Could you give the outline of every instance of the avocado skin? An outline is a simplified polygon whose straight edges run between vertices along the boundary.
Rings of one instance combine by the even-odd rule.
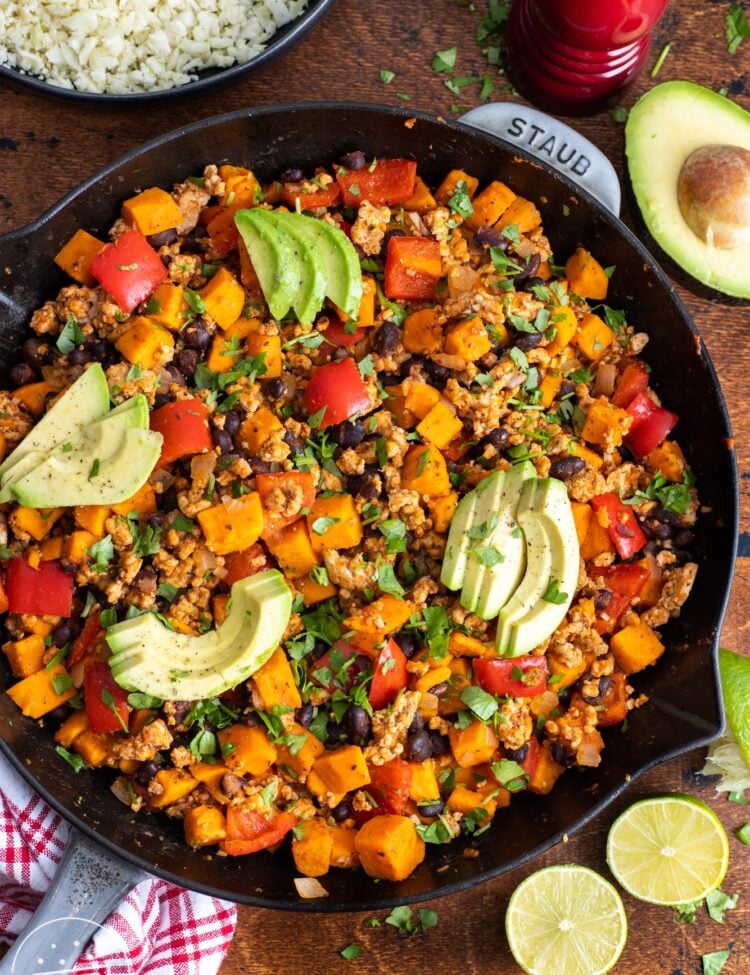
[[[125,689],[144,693],[166,700],[199,700],[216,696],[246,680],[266,662],[280,643],[291,614],[292,595],[283,577],[277,570],[266,570],[233,584],[226,618],[221,625],[200,636],[190,636],[176,633],[163,626],[152,612],[114,625],[107,630],[106,639],[112,651],[110,663],[114,679]]]

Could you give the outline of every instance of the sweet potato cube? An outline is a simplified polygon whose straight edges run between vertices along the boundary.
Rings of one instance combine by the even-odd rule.
[[[308,576],[310,571],[320,562],[313,548],[305,521],[301,520],[283,528],[265,540],[267,547],[278,563],[281,570],[287,578],[296,580],[300,577]]]
[[[258,540],[263,529],[263,513],[260,497],[257,492],[251,492],[241,497],[217,504],[200,512],[197,517],[206,538],[206,545],[217,554],[226,554],[248,548]]]
[[[433,527],[437,532],[444,533],[448,531],[458,500],[458,496],[456,492],[452,491],[448,494],[437,498],[428,498],[427,503],[433,522]]]
[[[320,777],[331,792],[336,793],[343,793],[362,788],[370,783],[371,779],[363,751],[358,745],[346,745],[336,750],[327,753],[316,760],[312,770]]]
[[[330,861],[331,866],[339,868],[356,868],[359,864],[359,858],[356,852],[355,845],[358,830],[335,825],[331,828],[332,836],[332,845]]]
[[[402,483],[405,488],[416,491],[426,498],[439,497],[447,494],[452,490],[445,460],[438,449],[433,447],[417,445],[410,448],[404,460],[402,474]]]
[[[325,751],[325,747],[321,741],[301,725],[295,722],[291,725],[290,734],[296,738],[301,738],[305,740],[301,747],[295,742],[293,750],[286,744],[277,745],[277,766],[287,766],[297,778],[305,777],[312,768],[315,762]]]
[[[341,792],[337,793],[332,792],[329,787],[313,768],[309,773],[305,784],[308,790],[319,799],[324,800],[326,804],[331,806],[331,808],[338,804],[344,797],[345,793]]]
[[[604,397],[600,397],[590,405],[581,433],[582,438],[586,441],[605,448],[609,448],[619,446],[632,422],[632,417],[628,412],[613,405]]]
[[[88,505],[74,507],[74,518],[76,523],[79,527],[88,531],[98,539],[102,538],[106,532],[105,529],[105,523],[111,509],[107,506],[101,505]]]
[[[434,763],[430,758],[425,761],[409,763],[412,771],[411,781],[409,789],[409,797],[416,803],[424,803],[432,801],[438,801],[440,797],[440,789],[435,770]]]
[[[460,729],[453,725],[449,730],[449,737],[453,754],[456,761],[461,767],[468,767],[484,763],[490,760],[498,744],[498,740],[492,727],[478,720],[474,720],[464,729]]]
[[[642,620],[637,623],[624,627],[612,636],[610,643],[610,648],[620,669],[627,675],[638,672],[655,662],[661,656],[665,649],[664,645],[655,631]]]
[[[446,335],[444,346],[446,353],[464,358],[467,362],[475,362],[492,349],[492,343],[482,320],[477,316],[473,316],[450,327]]]
[[[578,330],[572,341],[579,351],[593,361],[598,361],[604,354],[615,339],[615,333],[598,315],[587,313],[581,317]]]
[[[572,501],[571,506],[579,545],[582,545],[587,535],[593,514],[593,510],[588,503],[582,502]]]
[[[550,318],[550,327],[555,329],[555,335],[551,342],[547,345],[546,350],[551,356],[559,354],[567,347],[575,335],[578,328],[578,321],[572,308],[566,305],[558,305],[553,311]]]
[[[353,630],[358,633],[381,637],[397,631],[406,623],[414,610],[413,604],[389,594],[385,594],[369,604],[357,610],[357,612],[344,620],[344,626],[349,630]]]
[[[479,184],[479,180],[460,169],[452,169],[445,177],[435,193],[435,198],[438,203],[443,206],[447,206],[450,199],[455,193],[459,183],[463,182],[466,187],[466,192],[470,198],[474,196]]]
[[[609,533],[607,529],[601,525],[597,517],[591,517],[586,535],[580,549],[581,558],[585,561],[594,559],[600,555],[607,553],[614,553],[615,549]]]
[[[157,511],[156,495],[152,485],[146,482],[140,489],[128,498],[123,501],[113,505],[112,510],[115,514],[125,517],[132,514],[137,514],[140,520],[144,520]]]
[[[284,427],[280,420],[267,408],[261,407],[244,421],[240,429],[240,443],[251,455],[258,456],[264,443],[273,436],[280,434]]]
[[[405,211],[414,211],[418,213],[423,214],[436,207],[436,201],[424,180],[417,176],[415,180],[414,191],[411,197],[402,204]]]
[[[225,185],[225,190],[220,201],[223,206],[230,206],[235,208],[248,208],[256,205],[260,198],[260,186],[252,171],[242,167],[222,164],[219,168],[219,174]]]
[[[226,820],[223,812],[214,806],[202,805],[188,810],[183,821],[186,844],[194,849],[217,844],[226,838]]]
[[[336,595],[338,591],[335,585],[330,583],[325,584],[321,584],[317,582],[309,576],[294,579],[294,585],[302,597],[305,606],[311,606],[323,601]]]
[[[73,565],[85,565],[90,559],[89,549],[97,542],[96,536],[89,532],[84,530],[71,532],[65,539],[63,547],[63,557],[65,561]]]
[[[457,630],[453,630],[450,634],[448,648],[450,653],[458,657],[482,657],[494,655],[494,646],[491,644],[486,644],[477,639],[464,634]]]
[[[46,381],[42,381],[24,385],[13,391],[12,398],[22,403],[35,418],[39,418],[45,411],[47,399],[50,395],[59,393],[59,389]]]
[[[446,402],[440,400],[420,422],[415,429],[425,439],[441,450],[464,428],[462,422]]]
[[[45,649],[44,636],[32,634],[19,640],[6,643],[3,647],[13,674],[17,677],[26,678],[39,671],[44,665],[44,655]]]
[[[281,343],[281,336],[277,334],[266,334],[256,329],[248,334],[246,342],[246,352],[248,357],[254,357],[262,355],[264,359],[265,370],[259,378],[263,379],[279,378],[283,370],[283,359]]]
[[[286,654],[282,648],[278,647],[269,659],[253,676],[253,686],[262,703],[263,710],[270,712],[275,706],[288,707],[295,709],[301,706],[301,698]]]
[[[528,791],[540,795],[545,795],[551,792],[558,778],[564,772],[564,767],[555,761],[551,755],[551,741],[544,741],[541,746],[538,763],[527,784]]]
[[[585,248],[579,247],[566,263],[566,274],[571,290],[580,297],[600,301],[606,299],[608,287],[608,278],[603,268]]]
[[[586,465],[594,470],[599,470],[603,464],[603,457],[579,442],[571,441],[568,446],[568,453],[573,456],[583,459],[586,463]]]
[[[277,748],[270,742],[267,731],[262,727],[248,727],[239,723],[219,731],[217,735],[225,764],[231,771],[240,776],[262,776],[276,762]]]
[[[69,680],[69,676],[64,666],[58,664],[48,670],[44,668],[23,679],[8,689],[7,694],[21,710],[24,715],[35,719],[43,716],[74,697],[76,693],[76,689]],[[59,693],[55,685],[61,688],[66,684],[70,685]]]
[[[456,785],[447,799],[447,807],[452,811],[468,814],[481,807],[486,813],[485,819],[493,817],[497,806],[494,798],[485,797],[478,792],[469,789],[461,785]]]
[[[481,227],[492,226],[497,222],[516,198],[516,194],[506,185],[498,181],[493,181],[472,199],[474,212],[465,222],[468,227],[475,230]]]
[[[423,419],[440,400],[440,392],[432,386],[409,377],[401,384],[404,396],[404,402],[405,408],[419,419]]]
[[[438,313],[436,308],[424,308],[412,313],[405,319],[402,332],[402,343],[407,351],[421,355],[430,355],[441,351],[443,346],[443,331],[441,325],[437,321]]]
[[[90,271],[91,263],[106,244],[80,228],[61,249],[55,256],[54,261],[61,269],[77,282],[85,286],[91,287],[96,283]]]
[[[673,441],[665,440],[661,445],[646,455],[643,462],[651,474],[660,473],[669,481],[677,483],[682,482],[687,466],[685,458],[681,449],[677,443]]]
[[[541,223],[541,215],[533,202],[517,195],[502,214],[496,225],[500,229],[510,226],[516,226],[520,234],[525,234],[537,228]]]
[[[39,509],[19,506],[14,509],[9,518],[10,525],[17,537],[23,539],[29,536],[36,541],[42,541],[49,533],[51,529],[64,512],[65,508]]]
[[[125,201],[122,205],[122,214],[125,221],[145,236],[161,233],[166,230],[175,228],[183,222],[183,216],[179,207],[171,195],[159,187],[152,187]]]
[[[62,557],[64,541],[63,537],[60,535],[46,540],[41,544],[39,552],[40,552],[41,561],[53,561],[58,560]]]
[[[323,819],[316,816],[301,823],[295,828],[291,847],[296,868],[303,875],[309,877],[319,877],[327,873],[331,864],[331,856],[333,848],[333,832]]]
[[[549,654],[547,657],[550,675],[555,677],[555,682],[553,685],[555,692],[559,691],[572,685],[585,673],[590,663],[583,657],[578,664],[572,665],[565,664],[556,654]]]
[[[158,286],[149,303],[148,317],[155,322],[174,332],[179,331],[186,324],[188,307],[184,297],[184,290],[182,286],[165,282]]]
[[[356,324],[360,327],[367,327],[375,324],[375,306],[376,288],[375,279],[370,275],[363,275],[362,280],[362,294],[358,311],[356,318]],[[342,322],[346,322],[350,321],[350,316],[337,306],[334,306],[338,315]]]
[[[110,735],[103,733],[96,733],[86,730],[76,737],[72,745],[73,751],[80,755],[90,768],[99,768],[104,766],[110,757],[113,741]]]
[[[406,408],[406,399],[403,387],[403,384],[397,384],[386,388],[387,397],[383,404],[392,414],[400,426],[406,429],[410,429],[415,426],[418,418],[411,411]]]
[[[137,364],[146,369],[155,369],[173,358],[174,352],[174,339],[170,332],[155,323],[145,316],[138,316],[130,327],[120,337],[115,344],[118,350],[130,363]]]
[[[245,303],[245,293],[242,286],[230,271],[222,266],[199,293],[206,307],[206,312],[222,329],[226,329],[240,317]]]
[[[370,877],[394,881],[405,880],[425,858],[425,843],[418,834],[414,823],[406,816],[387,815],[375,817],[364,824],[356,836],[355,847],[362,867]]]
[[[198,780],[186,770],[175,768],[165,768],[157,772],[154,779],[162,791],[157,794],[149,794],[148,804],[153,808],[161,809],[173,804],[191,793],[199,784]]]
[[[313,550],[319,554],[329,550],[348,549],[360,543],[362,536],[362,524],[352,496],[348,494],[316,499],[306,519]]]
[[[540,404],[544,409],[549,408],[559,392],[562,382],[562,376],[549,373],[542,379],[539,385],[540,393]]]
[[[228,804],[228,799],[221,788],[221,783],[224,776],[227,772],[227,766],[219,759],[214,765],[207,762],[199,762],[189,768],[191,775],[204,785],[213,799],[223,805]]]
[[[74,712],[63,722],[54,734],[54,740],[60,745],[69,749],[73,744],[77,737],[89,729],[89,723],[86,711],[83,709]]]

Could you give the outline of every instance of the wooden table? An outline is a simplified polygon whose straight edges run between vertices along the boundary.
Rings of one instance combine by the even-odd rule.
[[[423,0],[416,4],[385,0],[374,3],[340,0],[326,20],[289,55],[228,90],[150,107],[112,110],[48,98],[4,84],[0,87],[0,233],[25,224],[105,163],[151,137],[185,123],[241,107],[292,100],[357,99],[399,104],[398,94],[410,95],[409,106],[450,116],[456,100],[468,108],[477,104],[478,86],[463,88],[460,98],[450,93],[429,65],[435,51],[458,45],[457,74],[470,75],[489,71],[495,82],[495,99],[512,99],[503,76],[487,65],[473,37],[487,0],[475,0],[476,11],[450,0]],[[373,928],[363,924],[369,915],[303,916],[240,908],[237,935],[220,975],[335,975],[339,973],[423,975],[498,975],[517,971],[505,945],[502,922],[509,895],[529,870],[518,870],[469,892],[431,903],[439,913],[438,928],[408,939],[388,926]],[[702,953],[732,947],[724,975],[750,973],[750,853],[731,836],[732,863],[723,889],[741,894],[739,905],[719,927],[702,912],[694,926],[676,923],[672,911],[640,904],[624,896],[630,924],[630,941],[616,970],[617,975],[697,975]],[[664,259],[713,357],[729,403],[740,458],[744,532],[733,595],[723,634],[725,645],[749,653],[746,608],[750,599],[750,414],[744,401],[750,394],[750,308],[702,289]],[[749,109],[748,66],[750,39],[733,57],[727,53],[722,18],[729,4],[674,0],[654,37],[652,62],[667,40],[673,44],[658,79],[687,78],[728,92]],[[576,837],[537,860],[535,866],[574,861],[607,873],[603,856],[606,831],[617,811],[639,796],[661,791],[691,791],[711,804],[729,830],[750,818],[750,810],[713,798],[713,788],[694,776],[704,757],[696,752],[658,768],[634,784],[625,799],[601,815]],[[607,153],[623,176],[623,128],[606,113],[572,123]],[[644,74],[620,100],[627,106],[655,82]],[[343,961],[337,951],[353,941],[366,950],[357,961]],[[641,227],[626,197],[623,217],[632,226]],[[396,72],[390,86],[381,82],[381,68]]]

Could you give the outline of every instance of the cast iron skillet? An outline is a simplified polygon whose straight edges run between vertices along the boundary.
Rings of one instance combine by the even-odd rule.
[[[13,83],[27,87],[43,93],[90,103],[119,105],[136,103],[140,104],[164,100],[181,96],[198,94],[210,89],[226,85],[259,68],[291,48],[315,25],[321,20],[337,0],[310,0],[306,9],[294,20],[280,28],[270,39],[263,50],[250,60],[233,65],[227,68],[209,68],[198,72],[197,79],[184,85],[160,90],[120,94],[97,93],[65,88],[48,82],[34,75],[24,73],[15,68],[0,64],[0,77],[4,77]]]
[[[162,137],[125,156],[83,184],[33,224],[0,240],[0,320],[0,360],[5,370],[13,363],[31,312],[69,282],[51,261],[56,251],[80,226],[102,237],[117,216],[122,198],[153,184],[164,186],[201,171],[208,161],[248,165],[265,181],[291,166],[307,170],[357,148],[377,157],[406,156],[418,160],[421,174],[434,184],[452,167],[463,167],[484,182],[497,178],[538,203],[558,261],[563,261],[582,242],[606,265],[615,265],[608,303],[629,310],[631,320],[651,333],[645,357],[653,369],[653,386],[681,417],[677,432],[698,481],[703,504],[710,510],[700,518],[694,552],[700,567],[696,586],[679,619],[664,628],[667,651],[658,664],[632,680],[650,698],[648,705],[632,715],[626,735],[617,727],[605,732],[606,750],[599,769],[566,773],[548,798],[519,794],[475,843],[481,854],[472,860],[461,855],[465,842],[430,848],[426,862],[403,884],[373,883],[358,872],[334,870],[322,880],[330,896],[317,902],[300,901],[293,884],[294,869],[288,853],[232,859],[186,849],[180,826],[161,816],[132,816],[107,789],[107,772],[73,774],[54,752],[51,733],[22,718],[8,696],[0,694],[0,748],[37,791],[77,829],[134,866],[187,887],[251,905],[311,911],[337,911],[380,908],[463,889],[528,861],[589,820],[626,788],[626,782],[663,760],[712,741],[723,728],[715,649],[732,575],[737,533],[737,477],[728,416],[714,370],[692,322],[657,263],[627,228],[585,192],[517,148],[466,126],[412,113],[413,126],[404,110],[364,105],[299,104],[239,112],[200,122]],[[0,690],[12,683],[4,658],[0,664]]]

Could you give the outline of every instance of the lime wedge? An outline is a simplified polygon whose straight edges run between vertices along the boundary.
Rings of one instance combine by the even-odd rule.
[[[505,920],[506,934],[513,957],[528,975],[603,975],[617,962],[627,939],[627,920],[620,896],[610,883],[588,868],[576,865],[562,865],[545,868],[532,874],[517,887],[510,900]]]
[[[750,768],[750,658],[742,656],[726,649],[719,648],[719,663],[722,691],[727,719],[749,768]]]
[[[653,904],[673,906],[700,900],[720,885],[727,871],[729,852],[727,835],[717,816],[703,803],[691,796],[675,795],[649,798],[637,802],[624,811],[611,827],[607,842],[607,862],[618,883],[635,898]]]

